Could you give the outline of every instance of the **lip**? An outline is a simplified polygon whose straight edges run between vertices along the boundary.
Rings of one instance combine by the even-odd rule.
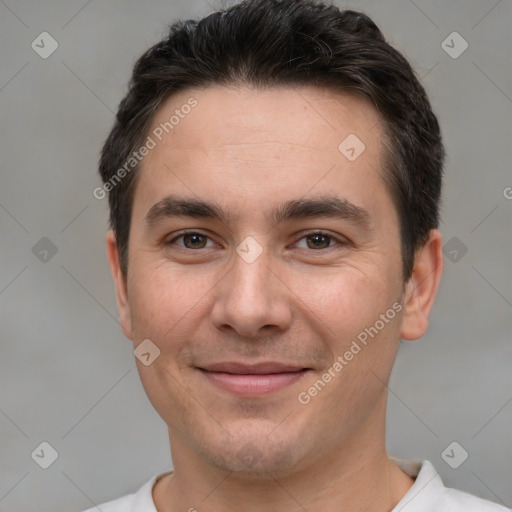
[[[311,369],[300,366],[293,366],[280,363],[270,362],[249,365],[233,362],[226,362],[222,363],[217,363],[198,368],[203,375],[214,385],[239,396],[255,396],[264,395],[275,392],[288,386],[304,376]]]
[[[304,369],[304,366],[294,365],[289,365],[277,362],[263,362],[255,364],[247,364],[236,362],[219,362],[201,366],[200,369],[212,372],[219,372],[243,375],[260,375],[282,373],[296,372]]]

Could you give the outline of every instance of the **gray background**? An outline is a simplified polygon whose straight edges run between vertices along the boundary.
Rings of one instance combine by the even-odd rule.
[[[77,511],[136,489],[153,475],[171,467],[166,428],[148,402],[139,382],[130,342],[124,338],[118,325],[114,291],[104,252],[104,236],[107,226],[107,201],[94,199],[91,191],[100,184],[96,171],[98,154],[137,57],[166,33],[166,24],[176,18],[203,16],[222,5],[204,1],[26,1],[0,0],[0,106],[2,130],[0,141],[0,263],[0,432],[1,436],[0,511]],[[509,339],[512,325],[512,242],[511,238],[512,178],[510,171],[512,101],[511,0],[356,1],[336,4],[362,10],[372,16],[391,42],[405,53],[421,77],[441,122],[448,152],[445,183],[442,232],[458,253],[458,261],[447,252],[445,273],[427,335],[420,342],[403,342],[390,384],[388,445],[391,455],[431,460],[446,483],[512,507],[512,346]],[[44,440],[58,450],[59,458],[45,471],[32,460],[31,452]],[[43,30],[49,32],[60,46],[48,59],[42,59],[30,45]],[[454,440],[470,454],[458,469],[451,469],[440,454]],[[440,43],[455,30],[470,44],[456,60],[445,52]],[[41,253],[41,246],[32,247],[45,236],[57,247],[56,255]],[[461,259],[462,244],[469,250]]]

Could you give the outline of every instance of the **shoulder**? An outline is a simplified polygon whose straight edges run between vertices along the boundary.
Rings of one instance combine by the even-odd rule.
[[[394,458],[393,459],[407,474],[415,479],[414,484],[394,509],[393,512],[493,512],[511,512],[511,510],[501,505],[478,497],[466,492],[451,488],[445,486],[436,470],[428,460],[416,461]]]
[[[132,512],[134,509],[134,500],[135,494],[129,494],[122,497],[103,503],[88,509],[82,512],[98,512],[99,509],[103,512]]]
[[[498,504],[459,490],[451,488],[445,488],[438,502],[438,511],[461,512],[510,512],[510,509]]]
[[[154,503],[152,495],[152,490],[155,483],[162,477],[169,473],[163,473],[159,475],[156,475],[139,488],[135,493],[126,495],[122,497],[97,505],[82,512],[157,512]]]

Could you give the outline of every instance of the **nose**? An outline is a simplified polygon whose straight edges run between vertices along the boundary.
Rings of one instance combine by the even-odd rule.
[[[261,255],[250,264],[237,254],[232,267],[217,285],[217,296],[211,314],[211,319],[214,326],[221,330],[234,330],[241,336],[248,338],[258,337],[272,328],[278,331],[285,331],[291,323],[292,313],[290,306],[290,292],[279,272],[276,264],[271,268],[272,263],[265,250]]]

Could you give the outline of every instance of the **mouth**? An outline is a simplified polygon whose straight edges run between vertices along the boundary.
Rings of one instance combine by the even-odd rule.
[[[249,365],[232,362],[226,362],[197,367],[197,368],[208,380],[212,384],[239,396],[256,396],[268,394],[275,392],[288,386],[300,379],[312,369],[299,366],[293,366],[272,362]]]

